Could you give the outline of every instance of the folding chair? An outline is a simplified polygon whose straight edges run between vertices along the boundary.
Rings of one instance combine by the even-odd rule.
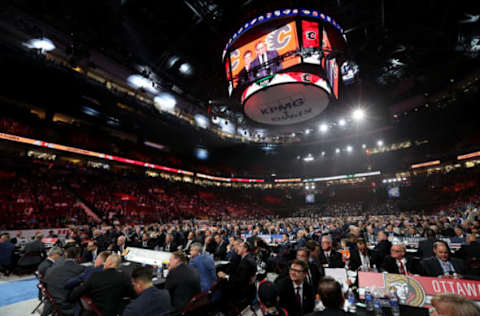
[[[207,311],[210,304],[210,295],[209,291],[205,291],[207,292],[202,292],[198,294],[192,298],[184,309],[181,315],[190,315],[199,314],[205,315]]]
[[[56,303],[55,301],[46,288],[43,283],[39,283],[37,286],[40,290],[42,294],[51,305],[54,311],[54,315],[57,316],[64,316],[63,313]]]
[[[83,309],[89,312],[94,313],[98,316],[101,316],[101,313],[97,307],[89,297],[88,297],[85,296],[80,299]]]

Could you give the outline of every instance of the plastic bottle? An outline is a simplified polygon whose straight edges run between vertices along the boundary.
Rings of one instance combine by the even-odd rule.
[[[367,289],[365,293],[365,300],[366,308],[367,312],[372,312],[374,309],[373,301],[373,297],[369,289]]]
[[[163,277],[162,265],[160,264],[157,269],[156,276],[159,280],[160,279]]]
[[[377,297],[376,296],[373,303],[374,307],[374,315],[377,316],[383,316],[384,314],[383,315],[382,305],[380,299]]]
[[[355,295],[352,289],[349,289],[347,296],[347,300],[348,302],[346,311],[352,313],[356,314],[356,300]]]
[[[399,299],[395,290],[390,293],[390,303],[392,311],[392,316],[400,316]]]

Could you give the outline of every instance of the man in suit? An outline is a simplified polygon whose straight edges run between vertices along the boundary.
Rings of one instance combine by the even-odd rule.
[[[171,311],[172,307],[170,301],[170,296],[168,291],[164,289],[159,289],[152,285],[152,278],[153,272],[151,267],[139,267],[132,271],[131,280],[132,284],[135,291],[139,296],[129,304],[126,307],[123,313],[123,316],[142,316],[157,315],[159,316],[166,315]]]
[[[44,244],[40,241],[44,238],[42,234],[37,234],[34,240],[26,244],[24,250],[24,255],[18,260],[18,265],[23,267],[36,266],[41,263],[46,256],[46,250]]]
[[[320,262],[324,268],[344,268],[344,263],[342,259],[342,255],[332,249],[332,240],[330,236],[326,235],[321,238],[321,245],[322,251],[319,258]]]
[[[454,231],[455,235],[456,236],[451,237],[451,243],[465,244],[466,240],[463,229],[460,227],[455,227]]]
[[[450,252],[447,244],[443,241],[436,241],[433,246],[433,251],[435,256],[428,258],[422,259],[422,264],[424,271],[425,276],[448,278],[461,278],[465,274],[465,270],[463,260],[456,258],[450,258]]]
[[[302,261],[307,265],[305,281],[309,283],[314,291],[315,294],[318,287],[318,283],[321,275],[324,275],[324,273],[321,274],[320,270],[321,268],[323,273],[323,268],[319,267],[314,263],[313,262],[309,262],[310,252],[307,247],[302,247],[297,250],[296,259]]]
[[[376,262],[377,266],[382,266],[384,258],[388,255],[390,254],[391,244],[391,243],[388,239],[387,233],[384,231],[379,231],[377,235],[377,244],[374,249],[376,257]]]
[[[358,239],[356,243],[356,249],[352,250],[349,263],[349,269],[355,271],[359,269],[363,271],[373,271],[375,263],[375,256],[373,251],[368,248],[366,243],[364,239]]]
[[[428,240],[423,240],[419,242],[418,249],[416,255],[418,257],[423,258],[421,259],[426,258],[434,256],[433,249],[433,245],[436,239],[436,235],[435,231],[431,229],[427,229],[425,232],[427,239]]]
[[[119,255],[120,256],[122,255],[126,248],[126,237],[123,235],[119,235],[115,243],[111,249],[112,253],[115,253]]]
[[[56,246],[51,248],[48,252],[47,258],[39,265],[37,270],[41,278],[45,277],[46,273],[53,265],[53,264],[63,256],[63,249],[59,247]]]
[[[168,265],[169,272],[165,284],[165,288],[169,291],[173,308],[176,312],[181,313],[191,299],[193,297],[201,292],[200,276],[197,270],[187,264],[187,259],[185,255],[182,251],[174,251],[171,256]]]
[[[84,282],[89,278],[92,273],[96,272],[103,271],[104,267],[104,264],[108,257],[111,253],[110,251],[104,251],[100,253],[99,253],[95,260],[94,265],[94,267],[89,268],[85,269],[85,271],[79,275],[75,277],[68,280],[65,286],[65,289],[72,289]]]
[[[277,50],[267,50],[267,45],[262,41],[258,41],[255,46],[256,54],[256,58],[252,61],[251,66],[255,74],[254,78],[259,78],[264,77],[270,74],[274,74],[282,69],[281,61],[277,61],[279,56]]]
[[[108,256],[104,266],[104,270],[102,271],[92,273],[86,282],[75,288],[72,292],[70,296],[71,301],[78,301],[83,295],[91,298],[96,307],[100,310],[102,316],[115,316],[120,313],[122,307],[120,303],[123,297],[134,297],[135,295],[128,276],[124,273],[116,270],[121,262],[121,257],[117,253],[113,253]]]
[[[225,260],[226,256],[227,249],[226,248],[227,244],[220,234],[215,234],[214,238],[217,245],[214,255],[214,258],[217,260]]]
[[[382,270],[389,273],[401,274],[408,275],[408,274],[423,275],[424,273],[422,266],[419,260],[414,258],[406,259],[406,250],[404,244],[394,244],[391,248],[391,254],[384,259],[383,263]]]
[[[212,285],[217,279],[215,263],[211,256],[202,253],[202,245],[199,243],[193,243],[190,249],[190,266],[194,267],[199,273],[201,286],[201,292],[208,291]]]
[[[207,252],[213,255],[215,253],[217,246],[217,244],[215,240],[212,236],[208,236],[205,238],[203,252]]]
[[[87,247],[84,250],[82,256],[82,262],[91,262],[95,260],[99,252],[98,247],[95,241],[93,240],[94,241],[90,241],[87,243]]]
[[[253,81],[254,79],[254,74],[252,70],[252,64],[251,66],[253,54],[251,50],[248,50],[243,53],[244,68],[240,71],[238,75],[240,85],[241,84],[247,84]]]
[[[186,253],[190,253],[190,248],[193,243],[195,243],[195,234],[191,231],[189,231],[187,236],[187,240],[182,250]]]
[[[275,280],[275,284],[279,292],[279,306],[285,308],[289,315],[296,316],[304,315],[313,311],[315,299],[312,286],[307,282],[305,280],[308,266],[304,262],[296,259],[291,262],[289,269],[289,277],[280,277]]]
[[[14,265],[13,259],[13,255],[15,248],[14,244],[13,244],[9,241],[9,237],[8,234],[2,234],[0,237],[0,271],[4,272],[8,276],[13,269]]]
[[[172,233],[167,233],[165,239],[164,248],[163,246],[164,251],[168,252],[172,252],[177,251],[177,245],[174,240],[174,237]]]
[[[76,262],[80,254],[80,248],[71,246],[65,250],[65,260],[56,262],[47,272],[43,280],[47,289],[57,305],[65,315],[74,315],[74,309],[75,303],[68,301],[68,297],[69,291],[64,288],[65,285],[68,280],[82,273],[85,268]],[[47,303],[45,307],[43,315],[48,315],[49,311],[51,311],[51,306]]]
[[[344,301],[344,297],[342,291],[341,285],[337,281],[330,277],[324,277],[320,282],[318,292],[323,305],[326,308],[322,311],[309,314],[308,316],[341,316],[354,315],[343,310]]]

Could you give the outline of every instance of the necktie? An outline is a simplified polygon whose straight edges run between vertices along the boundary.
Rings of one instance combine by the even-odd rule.
[[[399,261],[400,266],[399,270],[400,274],[404,274],[405,276],[406,272],[406,271],[402,262],[403,261]]]
[[[301,308],[302,304],[302,299],[300,295],[300,287],[296,287],[296,298],[298,306],[300,306]]]

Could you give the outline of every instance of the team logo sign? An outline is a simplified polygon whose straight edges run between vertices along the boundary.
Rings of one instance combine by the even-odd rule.
[[[426,296],[423,287],[414,279],[408,276],[397,274],[384,274],[384,285],[386,290],[390,291],[393,287],[396,291],[401,303],[412,306],[420,307],[424,305]]]

